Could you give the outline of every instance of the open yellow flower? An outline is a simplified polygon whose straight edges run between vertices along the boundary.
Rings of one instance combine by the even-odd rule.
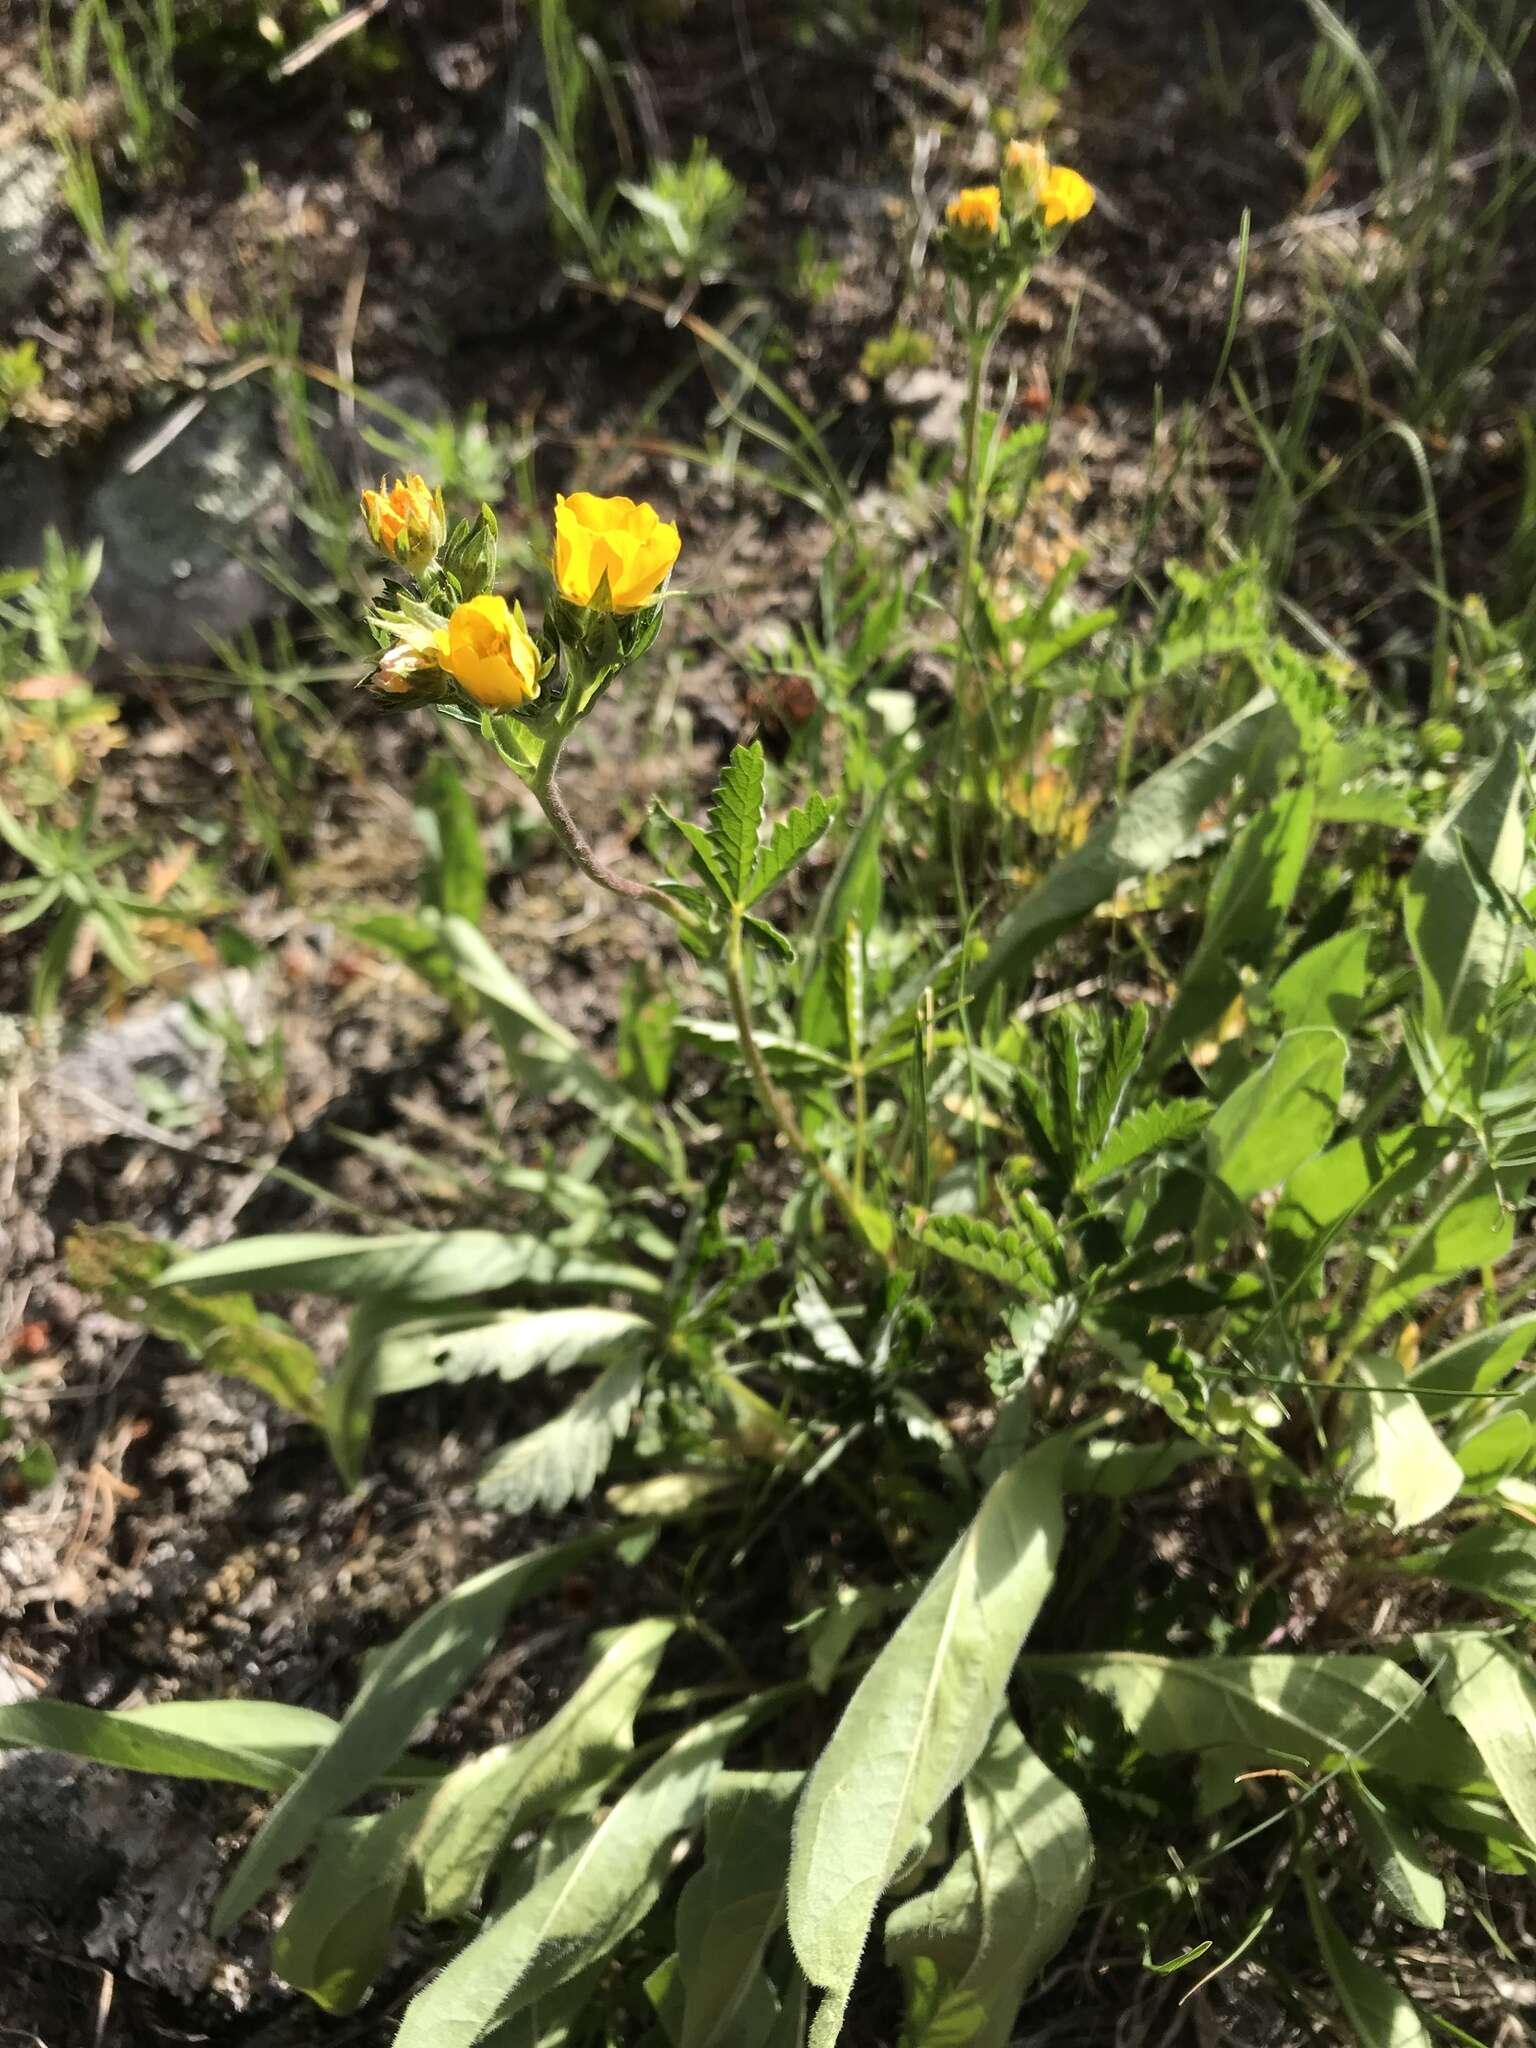
[[[996,235],[1001,226],[1001,193],[998,186],[989,185],[962,189],[946,208],[946,219],[949,225],[966,233]]]
[[[681,543],[677,525],[661,520],[653,506],[621,496],[604,498],[585,492],[556,498],[554,567],[559,591],[569,603],[584,608],[598,602],[605,575],[608,583],[603,608],[615,612],[634,611],[657,600],[679,555]]]
[[[361,492],[363,518],[372,541],[383,552],[414,571],[425,567],[432,560],[446,535],[446,520],[441,493],[430,488],[421,474],[412,474],[390,486]]]
[[[1093,186],[1077,171],[1066,166],[1057,165],[1050,168],[1040,199],[1046,230],[1081,220],[1093,209],[1096,196]]]
[[[528,632],[520,605],[509,607],[500,595],[486,594],[456,606],[446,628],[434,633],[438,663],[483,709],[512,710],[539,698],[541,655]]]

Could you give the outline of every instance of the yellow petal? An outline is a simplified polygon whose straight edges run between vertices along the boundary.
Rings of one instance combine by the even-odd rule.
[[[1092,185],[1076,171],[1066,166],[1054,166],[1050,173],[1042,200],[1044,224],[1048,229],[1084,218],[1093,208],[1096,196]]]
[[[560,592],[571,604],[592,605],[607,575],[609,603],[614,610],[638,609],[654,599],[680,552],[680,536],[674,523],[661,521],[653,505],[623,497],[601,498],[587,492],[557,498],[554,566]]]

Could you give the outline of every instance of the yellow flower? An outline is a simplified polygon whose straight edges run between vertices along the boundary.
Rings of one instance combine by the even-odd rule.
[[[1078,171],[1058,164],[1050,168],[1040,200],[1043,211],[1043,223],[1047,230],[1083,219],[1094,207],[1096,195],[1092,186]]]
[[[446,519],[441,492],[430,489],[421,475],[414,473],[386,488],[382,481],[378,490],[365,490],[361,495],[362,513],[371,539],[383,552],[415,572],[425,567],[434,557],[446,534]]]
[[[1015,140],[1009,143],[1005,153],[1003,181],[1010,205],[1015,212],[1033,212],[1041,205],[1051,173],[1051,165],[1045,148],[1039,142]]]
[[[608,592],[602,608],[616,613],[642,609],[658,599],[681,550],[677,525],[661,520],[653,506],[621,496],[605,498],[582,492],[556,498],[554,567],[560,594],[575,607],[596,605],[605,574]]]
[[[488,710],[511,710],[536,700],[540,693],[541,656],[526,628],[520,604],[510,608],[501,596],[487,593],[456,606],[446,629],[434,633],[438,662],[471,698]]]
[[[948,203],[946,219],[950,226],[968,233],[997,235],[1001,224],[1001,193],[999,187],[991,185],[964,189]]]

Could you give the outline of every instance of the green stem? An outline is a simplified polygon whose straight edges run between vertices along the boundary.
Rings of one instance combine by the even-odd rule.
[[[955,701],[969,723],[975,710],[970,646],[975,577],[980,549],[983,507],[978,487],[978,475],[983,386],[993,338],[981,328],[978,300],[974,295],[968,300],[967,341],[969,361],[964,417],[964,460],[962,490],[962,545],[960,582],[956,607],[956,638]]]
[[[861,1198],[864,1193],[868,1134],[868,1100],[866,1071],[860,1058],[853,1071],[854,1097],[854,1130],[855,1142],[854,1165],[854,1189]]]
[[[732,910],[723,965],[732,1014],[740,1046],[761,1103],[789,1147],[818,1174],[861,1241],[870,1242],[858,1198],[846,1180],[824,1160],[803,1131],[792,1103],[773,1079],[754,1034],[746,979],[742,913],[739,908]],[[886,1264],[895,1266],[893,1254],[885,1252]]]

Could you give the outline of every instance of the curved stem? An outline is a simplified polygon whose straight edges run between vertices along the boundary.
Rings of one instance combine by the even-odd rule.
[[[794,1106],[773,1079],[753,1031],[749,997],[746,985],[742,917],[739,909],[731,915],[724,960],[725,978],[738,1039],[760,1100],[790,1148],[818,1174],[861,1241],[872,1243],[859,1199],[846,1180],[824,1160],[801,1128]],[[889,1267],[897,1263],[888,1249],[881,1254]]]
[[[657,886],[620,874],[601,861],[571,815],[555,779],[555,772],[566,735],[556,730],[546,742],[530,786],[564,851],[581,871],[607,892],[659,909],[678,924],[695,925],[692,915]]]

